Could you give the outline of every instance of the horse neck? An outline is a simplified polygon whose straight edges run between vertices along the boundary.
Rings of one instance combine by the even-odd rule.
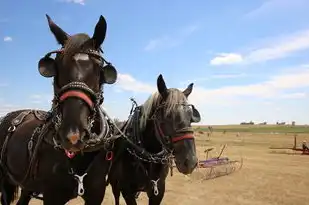
[[[146,126],[145,130],[141,133],[142,142],[145,149],[150,152],[157,152],[161,151],[162,147],[156,136],[156,132],[154,124],[152,120],[149,120],[146,125]]]

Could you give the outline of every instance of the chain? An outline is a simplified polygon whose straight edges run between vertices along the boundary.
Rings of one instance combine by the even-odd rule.
[[[30,154],[31,157],[32,155],[34,141],[34,136],[35,138],[36,134],[40,134],[41,131],[43,126],[45,125],[43,124],[35,128],[28,143],[28,150]]]
[[[131,155],[140,160],[146,162],[151,163],[155,163],[168,164],[169,166],[170,162],[171,158],[172,160],[172,156],[171,154],[167,154],[162,157],[158,157],[154,155],[150,155],[147,157],[146,157],[142,155],[138,155],[135,151],[128,148],[127,149],[127,150]]]

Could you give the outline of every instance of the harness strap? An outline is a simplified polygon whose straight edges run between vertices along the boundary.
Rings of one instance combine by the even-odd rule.
[[[36,144],[32,155],[30,161],[27,171],[23,179],[20,184],[21,184],[26,180],[28,176],[32,171],[36,158],[36,156],[37,156],[40,145],[44,138],[45,134],[46,134],[51,123],[51,121],[47,122],[47,124],[44,124],[43,128],[38,138],[38,140]]]
[[[32,111],[33,110],[28,110],[21,112],[18,116],[13,119],[11,124],[16,127],[20,125],[23,121],[25,117],[29,115]]]
[[[12,181],[17,182],[17,180],[10,174],[8,170],[5,166],[5,160],[4,160],[6,149],[7,151],[7,146],[10,138],[15,131],[17,126],[19,126],[23,121],[26,116],[33,112],[33,110],[22,111],[16,118],[15,117],[11,124],[11,127],[8,128],[8,133],[6,136],[1,152],[0,160],[1,166],[5,169],[6,173],[12,180]],[[50,121],[46,124],[44,124],[43,128],[39,136],[33,152],[30,156],[30,162],[27,170],[26,173],[21,182],[17,183],[23,188],[22,184],[23,184],[31,172],[35,163],[35,161],[38,151],[40,145],[43,139],[45,134],[47,133],[49,125],[50,125],[51,121]]]
[[[6,136],[4,143],[2,147],[0,159],[0,163],[3,164],[4,164],[3,160],[4,160],[5,153],[10,136],[14,133],[17,126],[18,126],[23,122],[24,118],[32,112],[32,110],[26,110],[24,111],[23,111],[19,114],[12,120],[11,125],[8,129],[8,134]]]
[[[67,161],[70,168],[68,173],[73,176],[75,180],[76,180],[78,184],[78,188],[77,193],[80,197],[81,196],[84,194],[85,189],[83,185],[84,176],[85,177],[87,176],[89,171],[92,167],[94,163],[96,163],[99,159],[100,161],[103,154],[103,152],[101,152],[97,154],[92,161],[88,166],[83,174],[81,175],[76,174],[75,170],[71,167],[71,165],[70,160]],[[112,166],[113,160],[105,160],[110,162],[106,175],[108,177]],[[105,180],[108,186],[109,180],[109,178],[105,179]]]

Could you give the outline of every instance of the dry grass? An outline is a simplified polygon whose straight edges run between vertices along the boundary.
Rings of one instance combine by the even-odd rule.
[[[240,159],[240,153],[244,159],[244,164],[241,170],[230,175],[206,181],[194,181],[174,171],[174,176],[167,179],[167,189],[162,204],[169,205],[177,204],[182,205],[187,205],[191,204],[200,205],[225,205],[223,204],[235,205],[305,205],[309,203],[309,176],[309,156],[277,154],[273,154],[269,152],[268,147],[272,145],[280,146],[293,144],[293,135],[281,135],[241,133],[240,137],[230,133],[224,135],[220,133],[213,133],[210,141],[205,141],[206,137],[206,132],[204,135],[198,134],[197,139],[198,150],[202,159],[204,147],[217,147],[217,152],[221,144],[228,143],[226,155],[232,158]],[[108,188],[103,204],[114,204],[110,188]],[[137,203],[142,204],[148,204],[146,196],[142,193]],[[306,138],[309,142],[309,134],[298,134],[298,142]],[[69,204],[84,204],[80,198],[69,202]],[[40,201],[33,200],[30,204],[41,204]],[[122,199],[120,204],[125,204]]]

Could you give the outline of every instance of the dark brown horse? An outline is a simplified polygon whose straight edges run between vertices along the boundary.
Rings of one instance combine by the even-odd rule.
[[[198,160],[196,154],[194,135],[191,123],[200,122],[200,115],[193,105],[188,103],[187,99],[193,88],[193,84],[191,84],[183,91],[173,88],[167,88],[162,75],[157,78],[157,84],[158,92],[154,93],[144,104],[136,108],[131,118],[127,121],[122,130],[127,137],[118,139],[115,143],[115,156],[111,171],[109,174],[109,181],[112,187],[116,205],[119,205],[120,191],[127,205],[136,205],[136,197],[139,192],[147,192],[149,200],[149,205],[159,205],[164,197],[165,187],[165,182],[169,169],[172,165],[171,161],[175,158],[177,168],[181,173],[186,174],[192,173],[197,165]]]
[[[112,133],[110,124],[100,106],[103,101],[102,84],[112,84],[116,81],[117,75],[116,69],[101,56],[101,45],[105,38],[107,23],[102,15],[95,27],[94,33],[91,38],[86,34],[68,35],[47,16],[50,29],[57,41],[62,47],[58,50],[50,52],[39,61],[39,73],[45,77],[53,77],[54,95],[53,104],[49,113],[39,110],[20,110],[9,113],[3,118],[0,125],[1,169],[0,175],[1,197],[1,205],[8,205],[13,201],[19,187],[23,188],[24,196],[19,200],[18,204],[28,204],[30,199],[29,194],[33,192],[43,193],[44,204],[62,205],[78,195],[82,196],[87,204],[101,204],[104,196],[106,181],[105,177],[109,171],[111,158],[109,150],[112,144],[111,140]],[[92,167],[101,167],[100,172]],[[56,54],[55,59],[51,58],[51,54]]]

